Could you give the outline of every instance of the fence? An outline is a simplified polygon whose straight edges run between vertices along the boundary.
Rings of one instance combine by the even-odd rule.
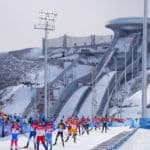
[[[140,128],[150,129],[150,118],[140,118],[139,123]]]

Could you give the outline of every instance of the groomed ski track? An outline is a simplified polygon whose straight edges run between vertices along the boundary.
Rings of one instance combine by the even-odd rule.
[[[135,134],[126,141],[119,149],[120,150],[150,150],[150,130],[146,129],[138,129]]]
[[[108,140],[124,131],[129,131],[133,130],[128,127],[118,127],[114,128],[109,128],[109,129],[107,133],[101,133],[101,131],[91,131],[89,135],[85,134],[80,136],[77,136],[77,143],[74,144],[72,137],[68,142],[65,142],[65,147],[62,147],[61,140],[59,137],[58,142],[56,146],[53,146],[53,150],[90,150],[94,148],[96,146],[103,142]],[[0,142],[0,150],[9,150],[10,148],[10,144],[11,136],[10,136],[3,139],[1,137]],[[22,147],[26,145],[27,140],[28,136],[22,135],[20,135],[19,138],[18,143],[18,147]],[[34,145],[32,139],[29,146],[29,147],[32,150],[34,150],[33,145]],[[56,132],[54,132],[53,135],[53,144],[56,136]],[[44,145],[40,144],[40,150],[44,150],[43,146]],[[64,135],[64,139],[65,139],[67,135],[67,131],[65,131]],[[23,150],[25,150],[24,148]]]

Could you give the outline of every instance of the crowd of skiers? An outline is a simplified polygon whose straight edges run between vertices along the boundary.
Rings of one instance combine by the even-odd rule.
[[[84,117],[80,118],[76,117],[69,117],[65,120],[64,117],[57,123],[56,116],[54,115],[53,117],[49,118],[46,120],[44,116],[40,115],[38,117],[34,118],[30,117],[30,118],[18,116],[14,115],[15,116],[9,116],[5,117],[3,116],[5,119],[5,123],[7,122],[8,124],[8,119],[11,126],[11,139],[10,150],[12,150],[14,146],[16,150],[18,149],[18,135],[21,133],[25,133],[27,132],[23,130],[22,124],[26,125],[30,128],[29,133],[28,140],[25,146],[21,147],[24,148],[28,148],[31,140],[33,138],[34,150],[39,150],[39,146],[41,142],[45,150],[49,150],[48,149],[52,150],[52,147],[57,144],[57,141],[60,136],[62,144],[63,148],[66,142],[72,137],[75,144],[78,135],[83,135],[84,133],[89,134],[93,129],[95,130],[99,130],[103,132],[107,132],[108,126],[108,122],[111,121],[116,121],[115,119],[109,120],[107,116],[103,117],[95,116],[95,117],[91,119],[88,117]],[[55,131],[56,133],[55,141],[56,142],[52,143],[53,132]],[[64,138],[64,133],[65,129],[67,131],[67,135],[65,139]],[[100,127],[103,128],[100,130]],[[0,120],[2,120],[2,116],[1,118]]]

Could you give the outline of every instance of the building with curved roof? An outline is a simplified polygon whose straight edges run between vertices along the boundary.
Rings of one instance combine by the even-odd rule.
[[[113,30],[115,34],[118,33],[119,33],[120,36],[128,34],[133,33],[141,32],[142,34],[143,24],[143,18],[139,17],[133,17],[129,18],[125,17],[127,18],[120,18],[114,19],[108,22],[107,22],[105,26],[108,28],[109,28]],[[148,27],[150,33],[150,18],[148,18]]]

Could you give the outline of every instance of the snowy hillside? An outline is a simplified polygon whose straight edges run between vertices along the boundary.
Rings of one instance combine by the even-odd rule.
[[[42,55],[42,49],[38,48],[35,48],[31,49],[28,53],[24,54],[24,58],[29,59],[37,58]]]
[[[25,109],[31,101],[34,95],[35,90],[30,87],[28,87],[23,85],[19,85],[17,86],[13,86],[0,91],[0,95],[1,97],[0,101],[2,105],[1,106],[1,111],[2,111],[8,114],[15,114],[15,113],[19,114],[19,113],[23,114]]]
[[[16,104],[24,106],[20,109],[16,110],[17,113],[23,113],[26,108],[30,102],[34,92],[33,89],[24,86],[24,89],[22,84],[35,87],[35,86],[42,87],[44,84],[44,57],[42,53],[42,49],[38,48],[29,48],[23,50],[0,54],[0,88],[1,92],[0,103],[3,108],[2,111],[6,112],[10,112],[9,110],[12,110],[11,113],[15,113],[16,105]],[[48,49],[48,82],[52,82],[70,65],[80,57],[79,61],[73,66],[71,70],[67,72],[66,76],[69,83],[71,83],[70,79],[71,77],[75,80],[81,77],[86,75],[92,71],[93,66],[101,60],[102,54],[97,54],[98,51],[90,47],[83,50],[89,51],[89,55],[85,55],[81,56],[82,48],[77,48],[79,49],[73,48],[66,49],[64,48]],[[54,90],[55,98],[58,98],[65,87],[60,85],[59,91]],[[104,45],[100,46],[99,45],[100,51],[103,51],[103,46],[106,46],[107,44]],[[23,93],[22,98],[20,98]],[[17,100],[21,99],[21,101]]]
[[[142,92],[141,90],[142,86],[141,73],[139,73],[137,77],[134,78],[134,79],[127,82],[126,87],[123,85],[117,93],[118,94],[114,95],[114,99],[118,99],[119,102],[112,105],[115,105],[109,109],[110,116],[113,115],[120,116],[126,118],[137,118],[141,117],[141,106]],[[147,106],[150,106],[150,83],[147,87]],[[149,77],[150,71],[148,71],[148,79],[149,81]],[[118,103],[119,104],[120,108],[118,108]],[[119,111],[119,115],[118,113]]]
[[[141,105],[142,99],[141,101],[142,96],[142,92],[141,90],[135,93],[135,94],[128,98],[124,100],[123,104],[122,105],[123,108],[121,110],[122,112],[121,113],[122,117],[127,118],[127,117],[132,118],[136,118],[141,117]],[[150,83],[147,88],[147,105],[150,105]]]
[[[32,60],[26,60],[19,58],[16,57],[11,54],[5,53],[7,54],[0,54],[0,71],[1,69],[0,76],[0,89],[7,88],[5,87],[16,85],[24,81],[30,81],[30,76],[29,78],[28,73],[35,73],[38,69],[42,67],[42,62],[39,61],[39,62]]]

